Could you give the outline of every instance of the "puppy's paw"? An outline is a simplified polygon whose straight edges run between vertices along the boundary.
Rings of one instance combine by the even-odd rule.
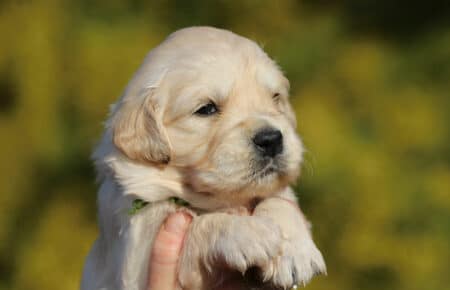
[[[270,218],[262,217],[256,217],[252,216],[233,220],[227,230],[219,238],[214,245],[215,256],[209,257],[214,260],[209,261],[211,265],[214,265],[215,260],[220,259],[229,267],[244,273],[250,266],[261,266],[266,264],[280,254],[282,241],[280,228]]]
[[[215,288],[210,286],[219,282],[222,269],[235,270],[243,273],[252,266],[261,267],[268,264],[280,255],[282,242],[281,230],[269,217],[243,216],[236,216],[225,214],[210,215],[205,215],[194,219],[190,232],[185,240],[183,252],[179,266],[179,282],[183,289],[193,289],[197,290]]]
[[[278,257],[262,269],[263,280],[269,280],[274,285],[283,289],[289,289],[294,285],[304,285],[311,280],[312,277],[319,274],[326,274],[326,266],[322,255],[312,240],[308,238],[309,239],[288,240],[283,243],[282,255]]]

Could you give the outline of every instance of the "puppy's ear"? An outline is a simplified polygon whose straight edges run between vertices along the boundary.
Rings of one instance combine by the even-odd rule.
[[[118,105],[115,111],[112,124],[113,134],[113,141],[116,147],[125,154],[129,158],[141,162],[161,163],[166,164],[170,162],[171,149],[164,129],[162,123],[162,117],[152,100],[152,94],[154,89],[148,89],[151,90],[144,96],[137,98],[124,98]]]

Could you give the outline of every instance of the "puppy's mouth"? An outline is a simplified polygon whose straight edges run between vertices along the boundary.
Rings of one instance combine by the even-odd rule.
[[[281,159],[277,158],[266,158],[252,162],[256,165],[252,166],[252,170],[250,175],[250,179],[257,179],[255,180],[266,178],[275,175],[284,175],[285,173],[285,168],[284,163]]]

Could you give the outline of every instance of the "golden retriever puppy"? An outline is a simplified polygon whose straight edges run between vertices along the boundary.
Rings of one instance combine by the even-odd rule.
[[[81,288],[85,290],[109,289],[145,290],[149,254],[153,239],[165,217],[175,210],[189,210],[194,217],[187,236],[179,266],[179,281],[182,288],[191,290],[214,289],[226,273],[225,268],[245,273],[250,268],[259,270],[261,279],[276,288],[286,289],[298,283],[306,283],[316,274],[325,272],[325,265],[321,254],[312,240],[307,223],[296,204],[295,196],[289,186],[298,176],[303,151],[301,142],[295,131],[296,119],[288,101],[289,83],[275,64],[256,43],[226,30],[207,27],[193,27],[177,31],[149,53],[119,100],[112,108],[103,137],[93,155],[101,185],[98,195],[99,235],[86,261]],[[129,211],[137,198],[149,203],[130,216]],[[167,199],[177,197],[189,203],[188,209],[182,209]]]

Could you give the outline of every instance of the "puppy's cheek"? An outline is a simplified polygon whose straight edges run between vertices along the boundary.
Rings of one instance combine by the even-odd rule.
[[[177,166],[182,167],[197,168],[199,167],[208,160],[208,152],[207,147],[203,145],[189,146],[194,148],[184,148],[178,151],[174,150],[173,159],[171,164]],[[180,144],[186,144],[186,142]],[[180,147],[182,146],[177,145]]]
[[[206,159],[208,159],[208,151],[209,147],[200,134],[188,134],[185,132],[192,132],[187,129],[184,131],[182,131],[183,127],[182,128],[174,127],[168,127],[167,130],[172,149],[172,157],[171,164],[176,166],[183,167],[196,167]],[[191,136],[194,135],[195,137]]]

